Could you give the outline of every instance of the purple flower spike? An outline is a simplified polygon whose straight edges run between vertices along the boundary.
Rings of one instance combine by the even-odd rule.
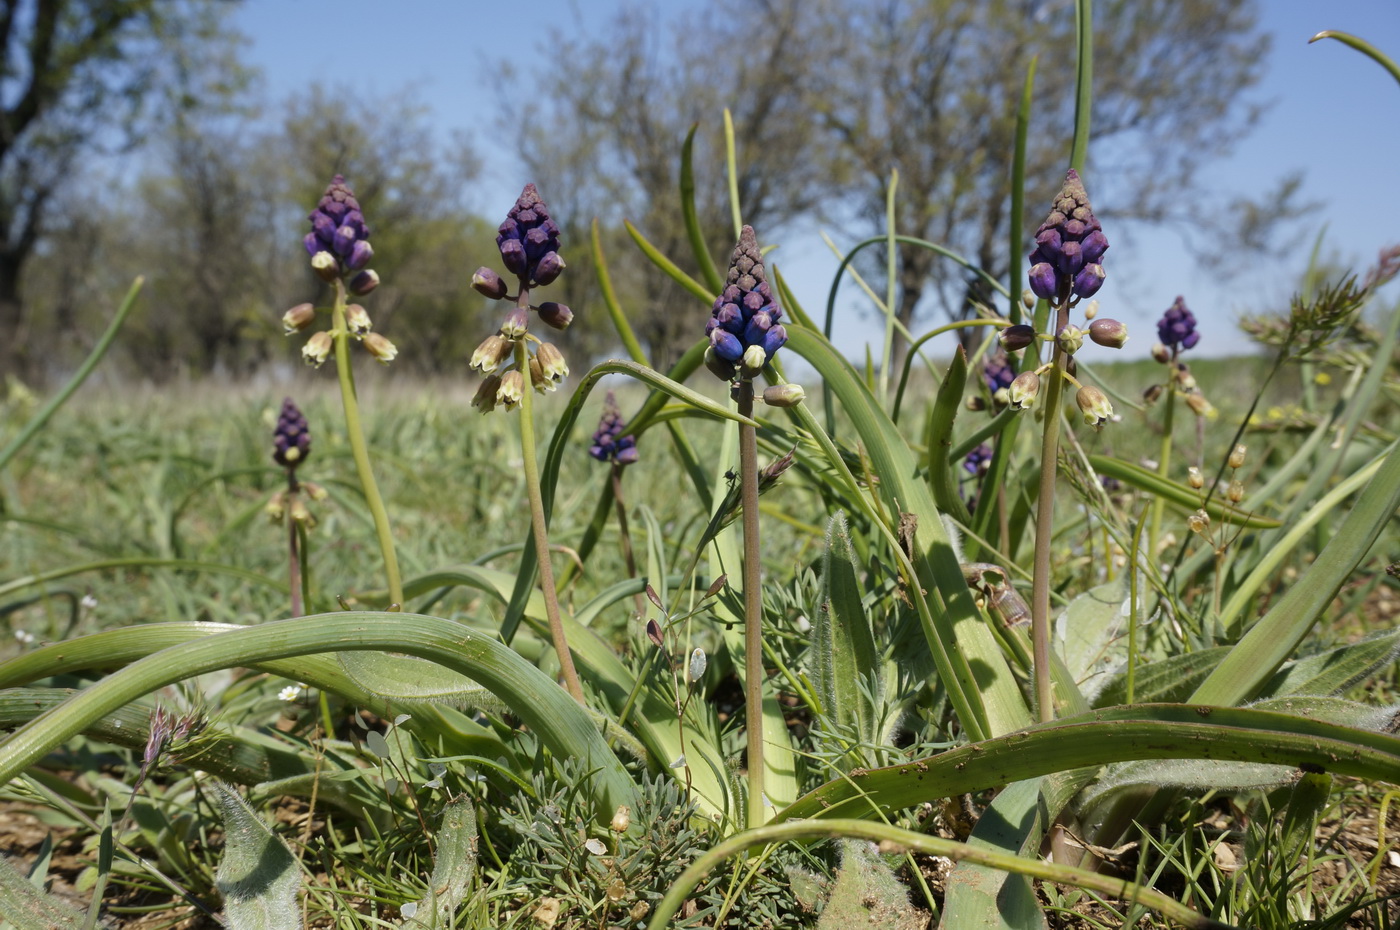
[[[527,184],[498,231],[497,242],[504,264],[510,272],[524,279],[525,286],[542,286],[555,280],[566,266],[560,256],[559,227],[551,218],[546,204],[542,201],[534,184]]]
[[[1172,350],[1173,354],[1179,351],[1192,348],[1199,342],[1200,334],[1196,328],[1197,321],[1193,314],[1187,307],[1182,296],[1178,296],[1174,302],[1157,324],[1159,340],[1162,344]]]
[[[1029,286],[1035,295],[1062,305],[1072,297],[1088,298],[1098,291],[1105,277],[1101,260],[1108,247],[1108,242],[1093,212],[1086,192],[1077,172],[1071,168],[1046,220],[1036,229],[1036,248],[1030,256]]]
[[[624,465],[636,463],[638,456],[634,436],[619,436],[625,425],[620,415],[613,393],[609,392],[606,397],[603,414],[598,427],[593,436],[589,454],[596,460]]]
[[[367,241],[370,237],[370,229],[366,224],[357,199],[341,175],[336,175],[309,216],[311,231],[303,240],[308,253],[314,257],[323,252],[328,253],[334,261],[334,267],[329,267],[324,276],[329,280],[364,268],[373,254]]]
[[[283,403],[274,432],[274,447],[273,458],[277,464],[291,471],[301,464],[309,454],[311,442],[306,418],[290,398],[286,398]]]
[[[999,353],[984,362],[983,375],[989,391],[994,394],[1001,389],[1008,389],[1018,373],[1004,354]]]
[[[751,347],[761,348],[767,360],[787,341],[786,329],[777,322],[781,317],[781,309],[775,301],[768,283],[761,253],[752,227],[744,226],[732,255],[726,286],[714,303],[711,320],[707,327],[714,355],[724,362],[737,363]],[[710,369],[718,374],[728,371],[728,365],[717,364]]]

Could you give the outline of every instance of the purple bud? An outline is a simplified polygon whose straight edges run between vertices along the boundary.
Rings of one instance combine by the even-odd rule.
[[[527,266],[527,261],[523,244],[517,239],[507,239],[500,243],[499,248],[503,263],[509,272],[518,276],[525,273]]]
[[[1077,241],[1063,243],[1058,264],[1059,269],[1064,273],[1071,276],[1075,275],[1084,265],[1084,259],[1081,246]]]
[[[1035,342],[1036,330],[1032,325],[1018,324],[1003,329],[1000,333],[1000,341],[1004,349],[1008,351],[1015,351],[1027,348]]]
[[[573,319],[573,313],[568,306],[555,302],[546,302],[539,305],[538,311],[541,320],[551,327],[561,330],[566,329],[571,323]]]
[[[787,336],[784,325],[774,325],[765,334],[761,346],[766,356],[770,359],[785,344]]]
[[[1029,273],[1029,284],[1032,291],[1037,297],[1044,299],[1055,299],[1058,283],[1058,277],[1053,266],[1045,262],[1041,262],[1032,266]]]
[[[1098,264],[1088,264],[1083,267],[1074,278],[1073,287],[1073,292],[1081,298],[1089,298],[1098,292],[1104,282],[1105,274],[1103,267]]]
[[[654,619],[648,619],[646,626],[646,632],[648,637],[654,645],[660,648],[664,648],[664,639],[658,622]]]
[[[303,462],[309,454],[311,443],[307,422],[305,417],[290,398],[286,398],[282,405],[274,433],[274,448],[273,457],[277,464],[289,470],[293,470]]]
[[[349,282],[349,289],[355,296],[365,296],[377,288],[380,282],[379,275],[375,271],[367,269],[356,274]]]
[[[356,240],[353,245],[346,263],[348,268],[353,271],[357,271],[365,267],[373,257],[373,248],[367,240]]]
[[[476,291],[489,299],[496,300],[504,299],[508,291],[507,285],[497,272],[487,267],[480,267],[472,276],[472,286]]]
[[[1108,247],[1108,241],[1101,230],[1095,230],[1085,237],[1081,244],[1082,253],[1087,264],[1097,264]]]
[[[737,370],[734,363],[719,356],[712,346],[707,348],[704,357],[705,366],[710,372],[723,381],[730,381],[735,377]]]
[[[549,284],[556,280],[565,268],[565,263],[557,252],[550,251],[539,260],[533,275],[534,283],[541,286]]]
[[[737,363],[744,353],[744,344],[733,334],[722,328],[716,328],[710,333],[711,345],[716,355],[730,363]]]
[[[1089,325],[1089,336],[1096,343],[1103,346],[1116,349],[1122,347],[1128,339],[1127,327],[1118,321],[1110,319],[1096,319]]]

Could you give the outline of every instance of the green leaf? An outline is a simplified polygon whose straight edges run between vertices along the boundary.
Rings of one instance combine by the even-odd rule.
[[[1338,530],[1301,577],[1250,630],[1192,696],[1193,703],[1236,704],[1256,694],[1299,645],[1343,585],[1361,563],[1400,505],[1400,450],[1392,449],[1377,475],[1371,480]]]
[[[688,275],[654,246],[628,221],[624,221],[625,228],[634,241],[648,259],[679,285],[707,305],[712,305],[719,292],[711,290]]]
[[[1129,485],[1164,499],[1170,503],[1191,511],[1201,509],[1201,493],[1189,487],[1169,480],[1138,465],[1108,456],[1090,454],[1089,462],[1097,473],[1115,478]],[[1213,497],[1204,507],[1212,520],[1253,529],[1272,529],[1282,525],[1278,520],[1227,509],[1219,499]]]
[[[968,371],[968,359],[960,344],[956,350],[930,410],[927,432],[928,479],[935,502],[941,512],[949,514],[961,524],[966,525],[971,522],[970,514],[958,493],[950,454],[954,424],[961,404]]]
[[[699,125],[693,123],[682,146],[679,183],[682,214],[692,254],[710,291],[717,296],[724,288],[724,280],[709,251],[699,221],[695,204],[695,184],[693,168],[693,142]]]
[[[301,885],[301,874],[295,857],[282,839],[270,830],[247,806],[235,790],[221,782],[214,782],[215,792],[225,829],[225,843],[223,855],[214,881],[224,900],[224,913],[231,930],[299,930],[302,926],[298,898]]]
[[[1006,930],[1034,930],[1048,926],[1030,881],[1022,875],[971,862],[963,862],[953,869],[947,880],[942,925],[949,928],[972,927]],[[1037,844],[1045,828],[1040,817],[1040,789],[1044,779],[1036,778],[1010,784],[989,805],[968,840],[968,845],[990,852],[1018,856],[1037,853],[1023,848],[1032,837]]]
[[[0,917],[12,924],[18,930],[82,930],[83,919],[80,913],[33,885],[26,876],[17,869],[9,857],[0,854]]]
[[[880,658],[869,619],[864,609],[856,559],[845,517],[838,511],[828,525],[822,571],[822,605],[813,624],[813,683],[822,700],[824,713],[840,727],[854,729],[863,741],[873,742],[879,740],[874,723],[876,709],[870,706],[860,687],[861,679],[874,681],[880,673]]]
[[[1136,703],[1172,703],[1185,701],[1194,690],[1230,651],[1231,646],[1218,646],[1195,652],[1178,654],[1140,667],[1136,670],[1135,695]],[[1124,704],[1126,700],[1126,672],[1114,676],[1093,701],[1095,707],[1106,707]]]
[[[468,796],[463,796],[445,805],[436,835],[435,861],[428,895],[419,901],[411,919],[402,922],[401,927],[433,930],[453,927],[453,914],[465,897],[476,874],[478,833],[477,821],[472,799]]]
[[[1265,696],[1308,695],[1332,695],[1339,694],[1362,682],[1400,656],[1400,630],[1374,634],[1362,640],[1288,663],[1264,684],[1260,692]]]
[[[1126,584],[1123,580],[1116,580],[1090,590],[1074,598],[1054,624],[1054,629],[1066,667],[1074,682],[1090,701],[1103,688],[1126,654],[1126,645],[1123,635],[1127,625],[1128,603]]]
[[[907,886],[900,882],[894,873],[869,842],[847,839],[839,842],[841,862],[833,888],[817,923],[817,930],[843,930],[870,925],[893,930],[924,930],[929,921],[929,913],[910,905]]]

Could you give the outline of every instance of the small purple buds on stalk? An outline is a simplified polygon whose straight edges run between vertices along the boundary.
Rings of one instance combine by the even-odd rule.
[[[471,283],[473,288],[479,293],[491,300],[499,300],[505,298],[508,292],[507,283],[493,270],[486,267],[480,267],[473,275]]]
[[[610,391],[606,396],[603,414],[593,435],[589,453],[596,460],[624,465],[636,463],[638,457],[635,440],[631,435],[619,436],[625,425],[617,406],[614,394]]]
[[[1199,342],[1200,334],[1196,329],[1196,318],[1186,306],[1182,296],[1178,296],[1157,324],[1160,342],[1174,355],[1180,351],[1193,348]]]
[[[1105,275],[1101,260],[1109,245],[1100,224],[1094,215],[1085,189],[1077,171],[1071,168],[1046,220],[1037,229],[1035,237],[1037,247],[1030,255],[1029,285],[1035,295],[1061,306],[1072,298],[1089,298],[1102,286]]]
[[[1023,324],[1019,324],[1003,328],[998,336],[1004,351],[1017,351],[1027,348],[1035,342],[1036,332],[1033,326]]]
[[[1096,319],[1089,325],[1089,335],[1091,340],[1097,344],[1105,347],[1117,349],[1122,347],[1128,339],[1127,327],[1118,321],[1110,319]]]
[[[786,330],[780,322],[782,310],[773,297],[754,230],[744,225],[732,254],[726,285],[715,301],[705,330],[711,342],[706,354],[706,367],[723,380],[732,380],[736,375],[747,380],[757,375],[787,340]]]
[[[538,306],[538,312],[541,320],[553,328],[560,330],[567,329],[573,319],[573,314],[568,306],[555,302],[544,302]]]
[[[1101,389],[1091,386],[1083,386],[1076,392],[1076,402],[1084,416],[1085,423],[1098,428],[1111,419],[1113,415],[1113,409],[1107,397]]]
[[[305,461],[312,445],[306,418],[290,398],[285,398],[282,405],[274,432],[274,445],[273,458],[277,464],[290,471],[294,470]]]
[[[534,184],[527,184],[498,231],[497,244],[504,264],[509,272],[520,277],[526,287],[551,283],[563,271],[564,263],[559,254],[559,227],[552,219]]]

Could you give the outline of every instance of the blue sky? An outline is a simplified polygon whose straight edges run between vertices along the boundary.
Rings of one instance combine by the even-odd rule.
[[[1214,189],[1258,197],[1291,170],[1305,171],[1304,199],[1320,204],[1307,221],[1309,240],[1281,263],[1258,263],[1225,281],[1194,264],[1177,232],[1138,231],[1116,240],[1106,263],[1109,277],[1100,295],[1102,314],[1127,322],[1132,336],[1124,354],[1146,355],[1155,339],[1153,323],[1179,293],[1186,295],[1206,334],[1201,348],[1215,354],[1245,350],[1249,344],[1233,326],[1239,314],[1284,307],[1306,262],[1312,234],[1326,227],[1325,253],[1363,270],[1380,248],[1400,241],[1400,87],[1375,63],[1333,40],[1307,45],[1308,38],[1324,28],[1357,33],[1394,57],[1400,57],[1400,2],[1393,0],[1260,0],[1263,28],[1275,37],[1259,96],[1272,104],[1259,126],[1228,160],[1212,163],[1203,179]],[[549,67],[545,40],[552,26],[588,31],[603,29],[620,3],[610,0],[534,0],[529,4],[451,0],[247,0],[233,21],[248,36],[247,61],[261,70],[268,99],[274,101],[318,81],[379,97],[409,87],[438,123],[444,136],[474,124],[490,125],[500,103],[489,77],[489,64],[505,55]],[[821,307],[837,261],[814,234],[785,240],[776,256],[805,307]],[[469,202],[483,209],[510,203],[527,178],[511,158],[510,147],[477,137],[484,171]],[[853,291],[841,309],[837,343],[854,347],[880,337]],[[1381,295],[1392,304],[1400,294],[1394,283]],[[851,244],[853,237],[831,228],[837,244]]]

